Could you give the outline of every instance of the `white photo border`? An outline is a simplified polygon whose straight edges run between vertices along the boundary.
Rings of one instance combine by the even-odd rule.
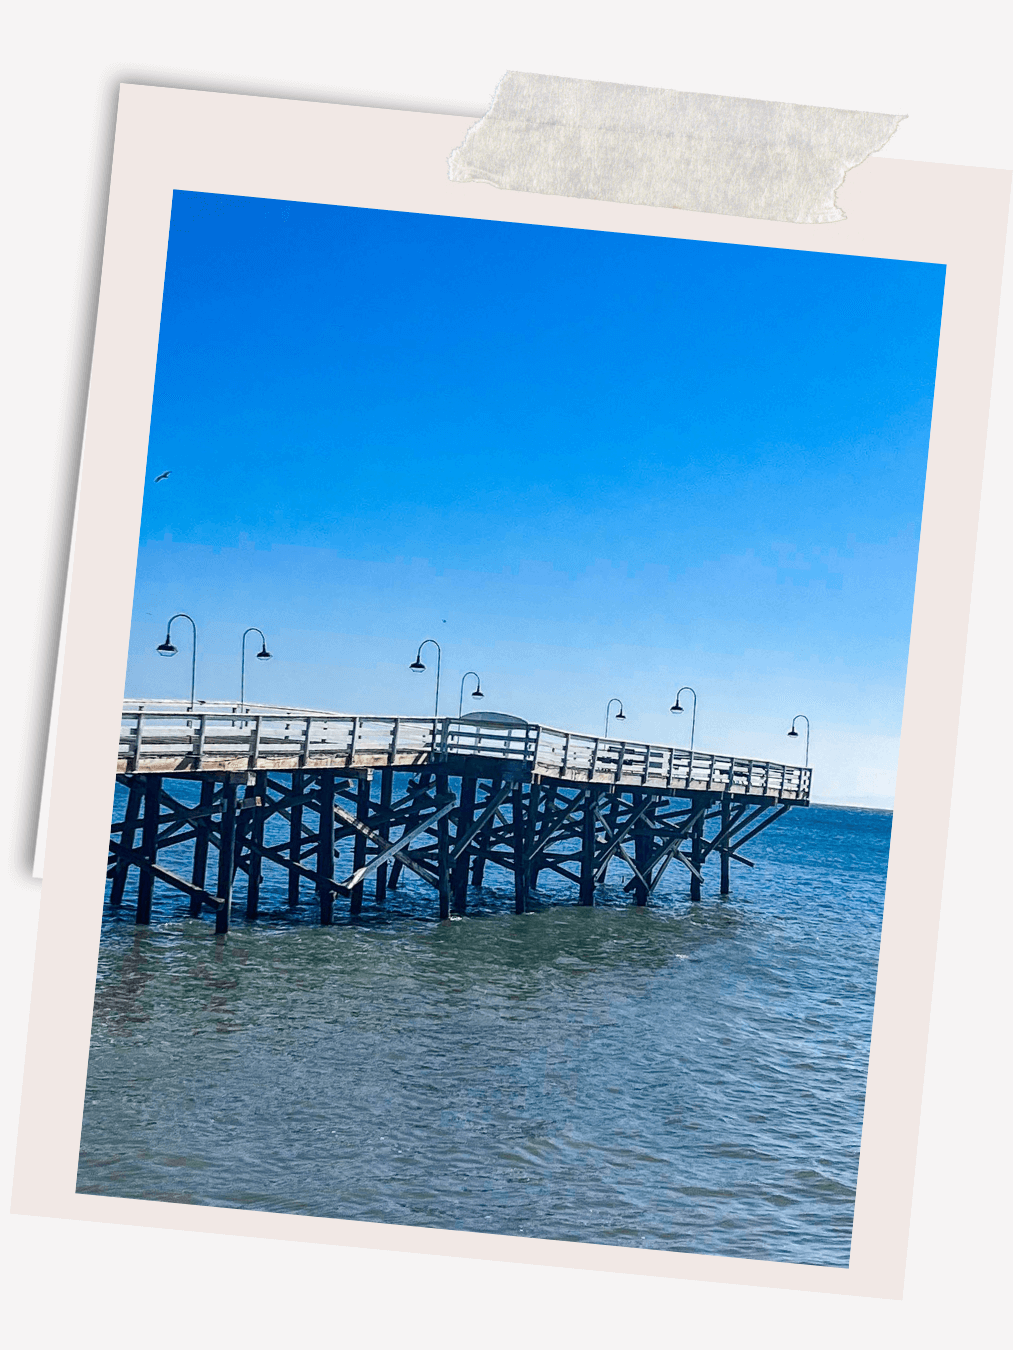
[[[852,171],[837,197],[848,219],[832,225],[799,225],[513,192],[449,181],[446,160],[475,119],[124,84],[120,92],[103,266],[67,603],[47,847],[12,1208],[17,1213],[887,1298],[902,1296],[991,384],[1011,173],[874,158]],[[175,189],[946,264],[947,269],[850,1263],[845,1269],[76,1194],[75,1190],[102,912],[108,826],[111,810],[172,198]]]

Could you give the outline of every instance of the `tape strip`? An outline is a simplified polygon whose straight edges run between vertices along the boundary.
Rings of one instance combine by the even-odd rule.
[[[675,91],[510,71],[500,81],[488,111],[449,158],[449,175],[452,181],[484,183],[507,189],[799,223],[831,223],[845,218],[834,197],[847,172],[887,143],[904,116]]]

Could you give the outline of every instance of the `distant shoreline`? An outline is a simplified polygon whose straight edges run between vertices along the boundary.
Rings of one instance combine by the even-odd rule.
[[[838,810],[853,811],[893,815],[894,808],[866,806],[851,804],[844,804],[822,801],[810,800],[809,807],[826,807]]]

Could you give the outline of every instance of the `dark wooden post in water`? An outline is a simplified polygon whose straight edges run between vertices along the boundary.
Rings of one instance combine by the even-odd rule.
[[[720,849],[720,894],[724,896],[730,894],[730,870],[729,847],[727,841]],[[731,800],[727,793],[722,796],[721,803],[720,830],[721,835],[725,834],[729,827],[731,818]]]
[[[320,924],[326,926],[333,922],[333,888],[327,883],[334,879],[334,866],[335,820],[334,812],[335,796],[335,771],[324,770],[319,773],[319,787],[317,800],[319,815],[317,854],[317,868],[318,878],[317,887],[320,909]]]
[[[525,820],[523,786],[517,783],[512,792],[512,826],[514,867],[515,912],[523,915],[527,897],[525,853]]]
[[[461,780],[460,804],[458,809],[455,842],[463,839],[472,827],[474,821],[477,792],[477,778],[468,777]],[[454,908],[462,912],[466,909],[470,848],[465,848],[457,858],[453,866],[452,883],[452,897]]]
[[[299,863],[301,859],[303,806],[300,799],[304,792],[304,774],[300,771],[293,771],[291,778],[291,786],[292,804],[290,810],[290,825],[288,855],[291,863]],[[300,874],[291,867],[288,871],[287,888],[287,903],[290,910],[297,907],[300,894]]]
[[[648,899],[649,889],[648,864],[651,854],[651,844],[654,837],[648,834],[649,827],[646,817],[649,806],[633,826],[634,840],[634,860],[640,876],[634,876],[634,896],[636,905],[645,905]],[[632,810],[638,812],[644,804],[645,793],[635,792],[632,795]]]
[[[139,873],[136,919],[138,925],[150,924],[150,920],[154,875],[151,869],[157,862],[157,841],[162,779],[160,775],[150,774],[145,776],[141,850],[143,859],[151,866],[140,868]]]
[[[248,814],[252,817],[247,827],[249,836],[246,922],[252,922],[258,917],[260,888],[262,877],[262,856],[259,850],[263,845],[265,813],[267,798],[267,771],[258,771],[255,776],[255,781],[252,791],[255,798],[259,799],[260,805],[254,807]],[[251,789],[247,788],[247,797]]]
[[[381,769],[380,804],[381,816],[379,832],[389,838],[390,828],[389,811],[392,802],[394,769],[390,768]],[[375,901],[378,906],[386,901],[388,867],[388,863],[383,863],[375,871]]]
[[[388,885],[390,889],[396,889],[404,865],[400,857],[396,857],[392,865]],[[411,831],[418,823],[421,816],[421,809],[414,809],[408,813],[406,818],[405,833]],[[423,795],[427,788],[432,775],[428,772],[424,771],[419,774],[417,791],[419,799]]]
[[[216,915],[216,934],[227,933],[230,925],[233,882],[235,870],[235,850],[237,839],[237,787],[233,780],[225,779],[220,827],[220,841],[218,865],[217,893],[218,903]]]
[[[437,823],[437,871],[440,920],[449,920],[451,893],[450,856],[450,834],[449,815],[443,814]],[[435,793],[437,801],[448,794],[449,784],[448,775],[444,772],[437,772],[435,778]]]
[[[472,870],[471,882],[474,887],[481,887],[483,883],[486,859],[491,843],[495,820],[494,816],[483,828],[475,841],[476,845]],[[502,787],[502,780],[496,778],[489,783],[488,795],[491,800]]]
[[[191,877],[193,886],[203,892],[206,887],[206,877],[211,828],[211,815],[215,791],[215,783],[213,779],[205,779],[201,781],[199,808],[200,814],[195,823],[194,853]],[[196,893],[191,895],[189,905],[189,913],[191,918],[199,918],[202,912],[203,904],[202,896]]]
[[[130,781],[123,829],[118,840],[125,850],[133,850],[137,824],[140,818],[141,806],[144,794],[144,787],[142,778],[134,776]],[[130,865],[126,858],[120,857],[116,862],[110,894],[110,903],[112,907],[118,907],[122,901]]]
[[[367,773],[358,779],[356,795],[356,818],[362,825],[368,825],[369,811],[371,795],[371,781]],[[356,830],[353,841],[353,872],[365,865],[367,850],[367,836]],[[350,900],[350,914],[357,915],[361,912],[363,895],[363,883],[359,882],[351,891]]]
[[[698,871],[702,868],[703,862],[704,816],[702,812],[693,824],[691,837],[692,839],[691,860]],[[691,873],[690,894],[691,901],[701,901],[702,884],[699,876],[695,873]],[[695,809],[699,806],[698,800],[694,796],[693,801]]]
[[[595,788],[589,787],[586,791],[581,823],[581,840],[579,902],[583,905],[593,905],[595,888],[595,848],[596,834],[595,805],[597,794]]]

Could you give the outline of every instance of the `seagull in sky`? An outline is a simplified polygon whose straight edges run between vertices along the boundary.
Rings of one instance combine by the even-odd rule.
[[[157,483],[166,479],[170,476],[171,471],[166,471],[158,475],[153,482]]]

